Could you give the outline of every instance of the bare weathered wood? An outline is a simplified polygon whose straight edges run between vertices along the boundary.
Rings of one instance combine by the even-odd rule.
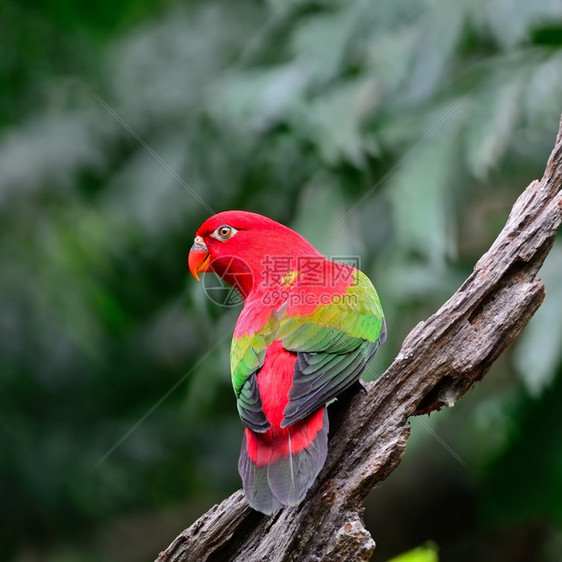
[[[559,134],[542,179],[531,183],[517,200],[503,229],[491,247],[475,266],[473,272],[457,291],[434,315],[417,325],[406,338],[398,356],[380,379],[367,385],[366,392],[353,395],[349,408],[337,412],[327,462],[316,483],[301,506],[283,509],[271,518],[249,509],[240,490],[213,508],[177,537],[168,548],[159,555],[157,562],[222,561],[258,562],[313,561],[336,562],[369,560],[376,545],[362,522],[362,503],[375,484],[386,478],[399,464],[409,435],[408,418],[451,405],[481,379],[493,363],[521,332],[544,298],[544,287],[536,275],[552,245],[562,217],[562,121]]]

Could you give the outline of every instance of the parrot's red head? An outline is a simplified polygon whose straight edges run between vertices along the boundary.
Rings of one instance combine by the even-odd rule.
[[[228,283],[234,286],[246,297],[259,282],[263,280],[263,274],[268,258],[279,256],[286,258],[295,257],[300,255],[319,256],[319,252],[301,236],[289,228],[273,220],[259,214],[243,211],[226,211],[217,214],[206,220],[197,231],[195,239],[188,258],[189,268],[193,276],[198,280],[200,273],[215,272]]]

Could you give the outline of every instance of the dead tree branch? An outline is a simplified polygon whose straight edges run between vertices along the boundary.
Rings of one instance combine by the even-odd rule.
[[[363,501],[375,485],[387,477],[399,464],[409,436],[408,417],[436,410],[463,396],[489,369],[492,364],[518,336],[542,302],[545,294],[543,285],[536,275],[552,245],[558,228],[562,221],[562,121],[557,140],[542,179],[533,181],[517,200],[503,229],[491,247],[476,264],[472,273],[447,302],[427,320],[418,324],[407,337],[398,356],[380,379],[367,385],[367,392],[352,396],[350,407],[345,411],[331,438],[328,460],[316,483],[301,506],[283,509],[271,518],[249,509],[240,490],[213,508],[177,537],[168,548],[159,555],[157,562],[222,561],[258,562],[303,560],[328,562],[369,560],[376,545],[362,522]]]

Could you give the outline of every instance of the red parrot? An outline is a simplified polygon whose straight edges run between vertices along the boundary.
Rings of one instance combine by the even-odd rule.
[[[272,514],[283,506],[297,505],[305,496],[324,464],[327,453],[328,419],[326,405],[355,382],[386,338],[386,326],[379,298],[370,280],[358,269],[326,259],[314,247],[295,231],[264,216],[244,211],[226,211],[210,217],[198,230],[188,258],[191,273],[198,280],[200,273],[213,272],[238,290],[244,299],[244,306],[237,321],[231,347],[231,375],[239,414],[245,428],[238,466],[246,498],[251,507],[265,514]]]

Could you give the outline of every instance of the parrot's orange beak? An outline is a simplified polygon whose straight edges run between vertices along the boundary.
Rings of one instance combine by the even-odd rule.
[[[192,247],[191,247],[188,258],[189,269],[194,278],[199,281],[199,273],[209,272],[210,256],[208,249],[203,240],[200,236],[197,236]]]

